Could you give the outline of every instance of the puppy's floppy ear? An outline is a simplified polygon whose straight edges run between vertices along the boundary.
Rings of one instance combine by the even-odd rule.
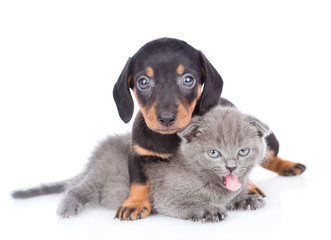
[[[246,119],[247,119],[247,123],[248,122],[256,128],[260,137],[264,137],[268,136],[271,132],[270,128],[264,123],[258,119],[252,116],[248,115]]]
[[[202,94],[199,101],[198,110],[198,115],[202,115],[208,111],[213,107],[217,105],[218,101],[219,101],[223,86],[223,81],[220,75],[201,51],[199,51],[201,60],[203,74],[203,78],[204,86]]]
[[[129,58],[116,83],[114,86],[113,91],[113,95],[115,102],[117,106],[118,112],[122,120],[126,123],[128,123],[131,119],[133,114],[134,106],[133,100],[131,95],[130,92],[130,86],[129,86],[131,79],[132,76],[131,71],[131,58]]]

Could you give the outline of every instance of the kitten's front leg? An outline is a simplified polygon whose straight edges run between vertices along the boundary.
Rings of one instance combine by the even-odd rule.
[[[102,194],[102,186],[99,182],[95,181],[95,178],[91,175],[86,175],[83,179],[77,182],[68,188],[64,194],[62,200],[59,205],[57,212],[58,215],[63,218],[67,218],[79,215],[84,209],[86,205],[99,205],[102,197],[101,192]]]
[[[213,213],[212,213],[207,210],[206,210],[202,216],[201,215],[191,214],[193,215],[189,218],[187,218],[187,220],[191,220],[195,222],[199,222],[203,223],[208,222],[214,222],[212,223],[219,222],[225,220],[228,215],[227,214],[225,211],[217,211]]]
[[[66,193],[64,198],[61,202],[58,208],[57,213],[61,218],[67,218],[79,215],[82,212],[84,208],[84,204],[80,201],[80,199],[76,197],[72,194],[68,193]]]
[[[256,210],[256,209],[264,207],[266,203],[262,196],[257,194],[249,194],[248,191],[243,190],[240,194],[229,203],[226,207],[229,210]]]
[[[205,223],[206,222],[219,222],[225,220],[228,215],[227,214],[225,208],[213,206],[208,202],[197,202],[193,203],[191,202],[181,203],[180,211],[177,213],[181,216],[178,217],[188,220],[191,220],[197,222]]]

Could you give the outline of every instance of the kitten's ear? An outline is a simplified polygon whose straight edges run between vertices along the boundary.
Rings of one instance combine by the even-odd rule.
[[[192,119],[191,123],[184,129],[177,133],[180,138],[187,141],[187,142],[191,142],[193,138],[197,136],[197,135],[201,133],[201,123],[198,122],[200,121],[193,121],[196,119]]]
[[[258,119],[252,116],[247,116],[247,121],[252,125],[258,130],[258,133],[260,137],[264,137],[268,136],[271,132],[270,128],[264,123]]]

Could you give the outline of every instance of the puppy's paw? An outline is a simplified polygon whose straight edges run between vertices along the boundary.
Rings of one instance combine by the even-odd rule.
[[[285,163],[283,169],[280,170],[278,174],[282,176],[296,176],[301,174],[306,170],[306,166],[300,163],[296,163],[290,162],[289,161]]]
[[[266,197],[265,193],[257,186],[252,182],[250,180],[248,183],[249,187],[248,192],[249,195],[258,195],[263,198]]]
[[[149,200],[149,184],[144,185],[136,184],[131,184],[131,187],[129,196],[127,200],[119,207],[115,216],[115,218],[117,218],[121,220],[136,220],[144,218],[148,216],[151,212],[151,204]]]
[[[132,202],[127,200],[123,205],[118,208],[115,218],[117,218],[121,220],[138,220],[146,217],[150,214],[151,210],[151,204],[147,201]]]
[[[256,209],[264,207],[266,203],[264,199],[259,195],[247,195],[247,197],[237,202],[232,203],[227,206],[227,209],[232,210],[236,209],[237,210],[256,210]]]
[[[76,216],[82,212],[84,207],[83,206],[82,204],[75,200],[66,198],[66,199],[63,200],[58,208],[57,213],[61,218],[67,218],[71,217]]]

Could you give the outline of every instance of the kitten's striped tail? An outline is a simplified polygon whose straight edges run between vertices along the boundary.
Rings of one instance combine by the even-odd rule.
[[[31,188],[22,190],[17,190],[13,192],[12,193],[12,197],[16,199],[24,199],[38,196],[51,194],[60,193],[64,191],[66,186],[68,182],[68,180],[66,180],[64,181],[46,184],[42,184],[41,186]]]

